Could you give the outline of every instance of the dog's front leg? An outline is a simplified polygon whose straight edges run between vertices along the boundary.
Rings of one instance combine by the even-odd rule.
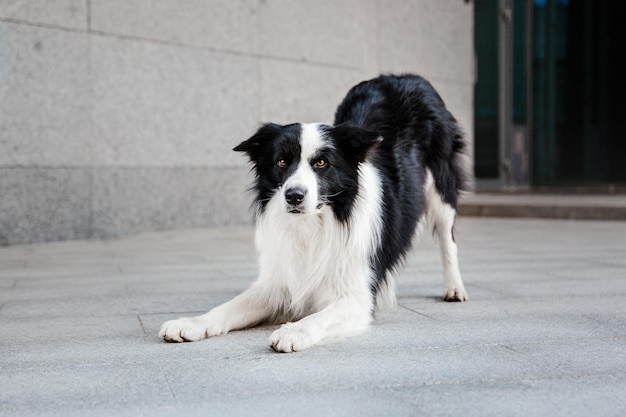
[[[266,299],[263,292],[254,285],[241,294],[229,301],[200,316],[167,321],[160,327],[159,336],[169,342],[185,342],[196,341],[210,337],[224,334],[232,330],[237,330],[253,326],[271,317],[274,313]]]
[[[304,350],[316,344],[325,339],[334,338],[340,338],[354,335],[366,330],[371,320],[371,306],[367,303],[360,303],[355,300],[343,299],[329,305],[329,306],[318,312],[305,317],[297,322],[289,322],[284,324],[270,336],[269,343],[271,348],[277,352],[292,352]]]

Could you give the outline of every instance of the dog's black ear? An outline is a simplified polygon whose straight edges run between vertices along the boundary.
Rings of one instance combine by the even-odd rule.
[[[252,161],[257,161],[261,148],[262,144],[272,140],[281,133],[283,126],[272,123],[267,123],[262,126],[259,129],[253,136],[237,145],[233,150],[239,152],[246,152]]]
[[[376,132],[360,128],[346,124],[342,124],[332,127],[330,131],[338,147],[343,153],[345,158],[353,162],[358,163],[364,161],[367,157],[368,153],[381,142],[383,141],[383,137]]]

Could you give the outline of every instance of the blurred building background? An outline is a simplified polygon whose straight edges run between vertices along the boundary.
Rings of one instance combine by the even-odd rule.
[[[336,107],[351,85],[385,72],[416,72],[431,80],[462,125],[470,142],[476,190],[518,191],[581,188],[604,192],[619,190],[626,181],[625,151],[619,121],[624,109],[625,84],[621,56],[625,28],[619,24],[625,2],[606,0],[38,0],[0,0],[0,245],[71,239],[108,238],[155,230],[208,227],[251,221],[249,185],[252,179],[245,158],[230,149],[251,135],[262,122],[331,122]]]

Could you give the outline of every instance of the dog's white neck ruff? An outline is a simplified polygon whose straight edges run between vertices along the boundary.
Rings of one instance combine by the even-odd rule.
[[[371,257],[381,243],[382,217],[382,185],[377,169],[368,162],[360,164],[358,174],[359,190],[348,221],[344,223],[337,220],[331,207],[325,205],[313,214],[290,214],[285,211],[280,191],[276,193],[267,204],[264,211],[257,217],[256,242],[260,265],[259,284],[266,288],[268,297],[278,310],[285,312],[287,320],[294,320],[322,309],[334,302],[347,298],[357,300],[358,308],[369,310],[373,309],[371,288],[374,278],[370,265]],[[313,154],[316,150],[303,143],[302,160],[306,162],[305,156]],[[308,136],[310,140],[316,138],[308,132]]]

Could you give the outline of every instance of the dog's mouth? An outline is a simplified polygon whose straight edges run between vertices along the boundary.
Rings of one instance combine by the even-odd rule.
[[[288,208],[287,212],[290,214],[306,214],[307,212],[303,207],[299,206],[292,206]],[[322,209],[323,205],[323,203],[319,203],[315,208],[316,211]]]

